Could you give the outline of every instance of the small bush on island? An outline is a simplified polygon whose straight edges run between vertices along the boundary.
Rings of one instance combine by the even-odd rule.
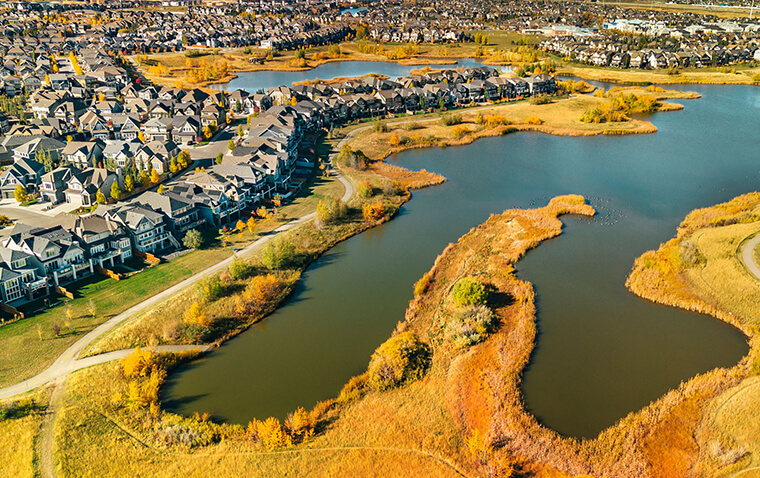
[[[466,126],[462,125],[459,125],[454,127],[452,131],[452,135],[457,139],[460,139],[467,135],[471,132]]]
[[[496,317],[492,310],[483,305],[464,308],[464,310],[457,311],[447,325],[448,333],[449,337],[459,346],[469,346],[480,342],[485,339],[488,334],[491,330]]]
[[[445,114],[441,116],[441,124],[444,126],[453,126],[462,123],[462,114],[449,113],[451,114]]]
[[[458,307],[469,307],[482,305],[486,304],[488,297],[488,292],[486,286],[479,280],[473,277],[465,277],[458,280],[452,288],[451,294],[455,302]]]
[[[539,125],[543,124],[543,120],[536,116],[531,116],[525,119],[525,123],[531,125]]]
[[[430,351],[428,346],[422,342],[411,332],[404,332],[391,338],[377,348],[373,354],[368,369],[368,383],[373,389],[381,391],[389,389],[421,379],[428,367],[430,358]]]

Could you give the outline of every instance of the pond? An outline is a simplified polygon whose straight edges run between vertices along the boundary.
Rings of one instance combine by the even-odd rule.
[[[397,322],[402,320],[416,280],[427,271],[443,248],[492,214],[510,208],[544,206],[553,195],[580,193],[600,212],[594,219],[564,218],[565,233],[528,253],[517,265],[518,276],[533,283],[537,293],[539,335],[531,363],[524,376],[523,389],[527,407],[543,423],[565,435],[592,437],[628,413],[644,406],[697,373],[736,363],[749,349],[740,332],[712,318],[646,302],[627,291],[623,285],[635,258],[672,237],[680,221],[693,209],[714,204],[758,188],[760,136],[754,133],[760,98],[755,88],[736,86],[694,86],[704,98],[685,102],[686,110],[650,116],[660,131],[655,135],[573,138],[527,133],[483,139],[465,147],[408,151],[388,159],[403,167],[441,172],[449,180],[443,185],[419,191],[394,220],[336,246],[308,269],[291,300],[273,315],[204,358],[171,375],[162,398],[169,410],[184,413],[207,411],[224,420],[245,424],[253,417],[284,416],[298,406],[311,407],[317,402],[335,396],[350,377],[364,371],[375,348],[388,338]]]

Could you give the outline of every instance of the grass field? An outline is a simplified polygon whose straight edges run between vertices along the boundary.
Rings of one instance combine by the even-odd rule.
[[[31,415],[23,418],[0,421],[0,467],[0,478],[32,478],[37,476],[34,458],[35,442],[42,419],[41,415]]]
[[[41,314],[0,327],[0,386],[9,385],[33,376],[48,366],[67,348],[88,332],[115,315],[201,270],[231,255],[231,247],[195,251],[147,270],[119,282],[96,274],[76,284],[71,289],[75,294],[75,299],[47,310]],[[54,323],[61,328],[59,336],[54,335]],[[94,315],[89,312],[91,300],[94,305]],[[71,310],[71,320],[67,315],[66,311],[69,306]]]

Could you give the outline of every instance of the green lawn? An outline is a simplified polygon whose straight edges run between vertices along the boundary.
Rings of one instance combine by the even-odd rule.
[[[67,287],[76,297],[70,301],[58,301],[58,305],[51,308],[41,314],[0,327],[0,386],[6,386],[35,375],[51,364],[59,354],[81,337],[100,324],[143,300],[228,257],[232,252],[231,247],[194,251],[171,261],[151,268],[122,281],[117,281],[97,275],[92,276]],[[94,307],[94,315],[90,313],[90,302]],[[55,328],[59,328],[59,335],[55,336]]]

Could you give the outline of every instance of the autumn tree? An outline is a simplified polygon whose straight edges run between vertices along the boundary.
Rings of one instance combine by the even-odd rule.
[[[122,192],[117,181],[114,181],[111,188],[110,194],[113,199],[118,201],[120,199]]]
[[[406,383],[420,379],[424,374],[429,364],[430,352],[428,346],[422,342],[411,332],[403,332],[392,337],[378,347],[372,356],[368,368],[368,383],[376,390],[385,390]]]
[[[134,188],[134,180],[131,174],[127,174],[124,180],[124,184],[126,192],[131,192]]]
[[[158,193],[160,194],[164,192],[165,190],[165,188],[163,184],[160,184],[157,190]]]
[[[154,184],[158,183],[160,180],[160,176],[157,170],[156,169],[152,169],[150,175],[150,181]]]
[[[127,378],[144,377],[148,375],[151,369],[155,367],[156,363],[156,355],[150,351],[137,347],[133,353],[119,360],[123,373]]]
[[[394,147],[398,147],[401,143],[400,139],[396,132],[393,132],[389,140],[389,144]]]
[[[357,191],[360,197],[367,198],[372,197],[373,189],[371,184],[367,179],[358,185]]]
[[[97,204],[101,204],[102,205],[106,203],[106,198],[102,191],[100,190],[98,190],[96,194],[96,200]]]
[[[138,179],[142,187],[148,187],[150,184],[150,180],[146,171],[142,170],[141,170]]]
[[[215,162],[217,165],[221,165],[223,162],[223,153],[219,152],[216,157]]]
[[[324,200],[320,200],[317,206],[316,215],[316,224],[318,228],[320,228],[327,224],[333,223],[341,219],[347,215],[348,209],[346,203],[341,200],[334,198],[327,198]]]
[[[232,151],[235,149],[236,145],[234,140],[230,139],[228,142],[228,148],[231,152]]]
[[[17,202],[22,204],[28,202],[28,196],[27,192],[25,188],[22,184],[18,184],[15,189],[14,192],[14,197]]]
[[[250,435],[258,439],[267,450],[274,450],[280,448],[292,446],[292,440],[286,432],[277,418],[271,417],[262,422],[256,419],[249,423],[247,430]]]
[[[385,208],[384,203],[380,200],[373,203],[364,203],[362,207],[362,214],[365,220],[371,221],[372,220],[377,220],[381,218],[385,215]]]
[[[185,323],[207,328],[210,326],[210,322],[206,313],[202,306],[199,302],[194,302],[183,314],[183,320]]]
[[[138,134],[137,138],[143,143],[147,142],[146,141],[146,138],[143,131],[140,131]]]
[[[200,249],[203,245],[203,236],[199,231],[195,229],[190,229],[185,235],[183,239],[183,245],[188,248],[193,249]]]

